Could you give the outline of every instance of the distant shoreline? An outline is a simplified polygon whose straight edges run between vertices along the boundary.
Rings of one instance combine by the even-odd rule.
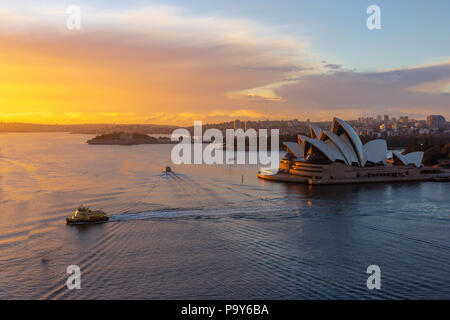
[[[170,138],[166,137],[153,137],[146,134],[136,133],[118,132],[106,134],[99,135],[91,139],[87,140],[87,143],[91,145],[129,145],[152,144],[168,144],[175,143],[177,142],[172,142]]]

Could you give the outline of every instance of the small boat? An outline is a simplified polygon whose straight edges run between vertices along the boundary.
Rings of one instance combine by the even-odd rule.
[[[104,211],[100,210],[91,210],[88,208],[83,206],[79,206],[81,207],[78,207],[75,213],[71,218],[67,218],[66,220],[67,224],[78,224],[95,223],[107,221],[109,220],[109,218],[105,213]]]
[[[163,172],[167,174],[167,173],[171,173],[172,171],[171,167],[167,166],[166,166],[163,171]]]

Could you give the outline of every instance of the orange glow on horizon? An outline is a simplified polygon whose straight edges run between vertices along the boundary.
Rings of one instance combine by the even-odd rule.
[[[104,31],[81,33],[43,31],[35,32],[5,32],[0,30],[0,121],[48,124],[83,124],[92,123],[192,125],[194,120],[215,123],[234,120],[266,120],[293,119],[319,121],[328,121],[333,115],[345,119],[355,119],[361,115],[361,107],[340,107],[330,106],[329,100],[319,101],[322,94],[314,94],[303,102],[303,96],[287,99],[276,91],[283,83],[286,73],[282,65],[278,65],[278,60],[263,50],[242,44],[205,47],[196,47],[166,39],[158,35],[150,39],[132,33]],[[437,85],[423,86],[422,90],[437,90]],[[424,113],[423,110],[408,108],[408,112]],[[445,90],[447,82],[438,82]]]
[[[239,117],[244,120],[283,119],[295,118],[296,114],[279,112],[274,117],[268,104],[265,110],[260,110],[258,103],[250,100],[245,96],[231,93],[266,85],[274,76],[274,71],[261,69],[241,69],[242,55],[251,60],[253,48],[212,48],[216,51],[211,54],[210,49],[196,48],[178,44],[156,36],[147,42],[132,34],[106,31],[83,33],[61,33],[44,30],[31,34],[25,32],[9,33],[0,31],[0,121],[52,124],[118,123],[123,124],[138,123],[178,125],[192,125],[193,121],[220,122],[233,120]],[[243,50],[236,55],[235,50]]]

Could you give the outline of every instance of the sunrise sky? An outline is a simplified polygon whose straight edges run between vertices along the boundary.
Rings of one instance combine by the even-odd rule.
[[[293,119],[330,120],[334,115],[347,119],[380,114],[401,115],[422,119],[428,114],[441,114],[450,120],[450,2],[437,0],[432,2],[418,1],[269,1],[261,0],[221,1],[99,1],[0,1],[0,120],[41,123],[143,123],[192,125],[194,120],[216,122],[237,119]],[[381,7],[382,30],[368,30],[366,26],[366,7],[374,3]],[[66,26],[68,5],[78,5],[81,9],[81,30],[69,30]]]

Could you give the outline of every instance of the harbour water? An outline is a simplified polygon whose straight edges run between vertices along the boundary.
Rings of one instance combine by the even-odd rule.
[[[313,186],[279,183],[257,180],[257,165],[172,165],[169,158],[173,145],[91,146],[84,142],[93,136],[59,133],[16,133],[0,135],[0,299],[392,299],[415,298],[450,299],[450,183],[427,182],[332,186]],[[80,203],[95,209],[102,208],[112,217],[108,223],[88,226],[66,226],[65,220]],[[68,265],[78,265],[81,270],[81,290],[69,290],[66,286]],[[381,290],[368,290],[366,268],[377,264],[381,270]],[[162,168],[170,164],[175,175],[162,175]]]

